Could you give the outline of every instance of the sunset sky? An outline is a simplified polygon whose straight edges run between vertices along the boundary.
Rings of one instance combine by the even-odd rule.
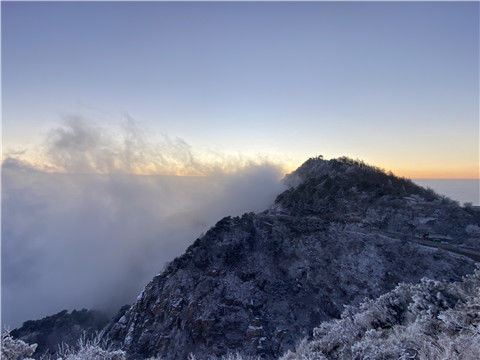
[[[479,72],[479,3],[472,3],[185,3],[58,3],[2,2],[3,154],[22,153],[25,159],[41,156],[41,146],[50,130],[61,125],[66,117],[79,116],[92,125],[113,128],[129,116],[153,139],[166,135],[184,140],[201,157],[206,153],[228,154],[253,159],[263,158],[282,163],[286,170],[292,170],[309,157],[322,154],[328,158],[347,155],[393,171],[399,175],[416,178],[478,178],[479,124]]]
[[[2,66],[1,269],[1,326],[10,329],[65,309],[104,309],[115,314],[122,305],[131,304],[150,279],[223,217],[262,212],[282,222],[284,210],[275,200],[279,194],[291,194],[282,178],[311,157],[322,155],[327,159],[347,156],[413,179],[415,183],[470,207],[462,213],[472,214],[470,206],[480,206],[479,137],[479,2],[97,2],[20,2],[0,1]],[[444,219],[442,212],[456,209],[453,202],[407,197],[402,193],[364,191],[361,197],[383,195],[377,204],[396,209],[408,203],[408,232],[416,222],[423,235],[425,219]],[[325,219],[356,219],[334,205]],[[375,209],[368,209],[365,224],[377,222]],[[474,217],[469,216],[465,234],[476,232]],[[468,218],[453,226],[459,235]],[[408,185],[408,195],[424,193]],[[304,221],[293,211],[291,221]],[[435,217],[426,217],[427,206]],[[328,228],[337,233],[335,221]],[[441,224],[439,235],[449,227]]]

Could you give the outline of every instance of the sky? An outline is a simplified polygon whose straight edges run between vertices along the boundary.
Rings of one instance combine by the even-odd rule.
[[[3,154],[22,153],[25,158],[38,156],[45,137],[69,117],[82,117],[86,122],[108,129],[131,117],[153,140],[164,135],[185,140],[201,157],[205,154],[228,154],[252,159],[265,158],[282,163],[287,170],[293,170],[309,157],[322,154],[327,157],[351,156],[411,178],[478,178],[479,125],[478,120],[479,3],[367,3],[268,3],[256,2],[240,3],[98,2],[80,3],[2,2],[2,52]]]
[[[285,188],[280,179],[311,156],[351,156],[414,180],[458,201],[479,204],[479,140],[478,3],[286,2],[203,3],[135,2],[2,2],[2,209],[2,324],[11,327],[66,309],[87,307],[115,311],[123,304],[132,302],[144,284],[220,218],[268,208]]]

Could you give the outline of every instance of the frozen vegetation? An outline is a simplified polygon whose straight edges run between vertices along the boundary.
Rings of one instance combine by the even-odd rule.
[[[411,359],[434,360],[460,359],[469,360],[480,359],[480,267],[474,273],[458,282],[442,282],[423,278],[419,284],[400,284],[392,291],[374,300],[368,300],[357,306],[347,306],[340,319],[322,323],[313,332],[313,340],[303,340],[294,352],[288,352],[280,360],[365,359],[375,360],[388,359]]]
[[[198,359],[227,357],[231,360],[254,358],[291,360],[352,359],[477,359],[479,348],[479,273],[474,271],[480,247],[480,214],[476,208],[459,204],[411,182],[360,162],[345,158],[330,160],[315,158],[308,161],[285,179],[288,189],[279,196],[270,208],[260,213],[224,218],[197,240],[148,284],[133,304],[124,308],[103,330],[103,340],[108,341],[114,350],[102,350],[100,342],[73,348],[63,356],[67,359],[123,359],[144,359],[154,357],[170,360],[184,360],[192,354]],[[29,329],[18,338],[24,340],[33,338]],[[98,349],[98,355],[83,355]]]
[[[125,360],[126,356],[124,351],[110,348],[109,343],[101,338],[101,333],[89,337],[84,333],[79,338],[76,344],[72,345],[61,343],[56,351],[55,355],[43,354],[39,358],[43,360]],[[36,344],[30,345],[21,340],[12,338],[9,332],[2,333],[2,347],[1,358],[5,360],[29,360],[37,348]]]
[[[13,338],[10,333],[6,331],[2,333],[1,341],[2,339],[1,350],[1,359],[6,360],[29,360],[37,348],[37,344],[29,344],[21,340]]]
[[[19,338],[28,343],[33,343],[37,344],[36,354],[47,355],[55,353],[61,343],[64,348],[76,345],[81,337],[85,339],[90,338],[105,327],[111,319],[106,315],[101,312],[97,311],[83,309],[78,311],[74,310],[70,313],[66,310],[39,320],[33,321],[25,321],[21,327],[10,332],[13,338]]]
[[[417,284],[400,284],[393,290],[373,300],[368,300],[357,306],[347,306],[340,319],[324,322],[313,330],[313,339],[301,341],[295,352],[288,351],[279,360],[329,360],[344,359],[369,360],[406,359],[429,360],[473,360],[480,359],[480,267],[473,274],[466,276],[459,282],[442,282],[424,278]],[[106,343],[98,336],[92,340],[81,339],[77,346],[60,348],[57,360],[125,360],[127,355],[124,351],[110,349]],[[13,339],[6,332],[2,338],[2,359],[8,360],[27,359],[35,352],[36,345],[29,345],[22,341]],[[224,356],[221,360],[254,360],[237,354]],[[195,356],[191,355],[184,359],[195,360]],[[158,359],[153,357],[148,360]]]

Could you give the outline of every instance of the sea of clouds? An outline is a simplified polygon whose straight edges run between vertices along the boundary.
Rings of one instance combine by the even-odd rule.
[[[50,131],[40,150],[43,158],[40,165],[26,160],[23,152],[6,157],[2,169],[2,325],[11,328],[18,326],[25,320],[39,318],[65,309],[82,308],[94,308],[113,312],[126,303],[131,303],[143,286],[171,260],[182,253],[195,239],[225,215],[238,215],[250,211],[260,211],[268,207],[283,188],[281,182],[282,168],[267,161],[251,161],[240,158],[216,158],[211,161],[199,161],[186,141],[165,136],[159,141],[151,143],[130,118],[117,133],[89,124],[79,117],[68,118],[65,124]]]

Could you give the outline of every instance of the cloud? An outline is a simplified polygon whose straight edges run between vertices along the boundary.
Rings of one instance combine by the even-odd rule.
[[[120,136],[88,124],[80,118],[70,118],[65,125],[53,130],[48,134],[43,150],[47,166],[32,165],[20,157],[9,157],[3,162],[2,173],[2,320],[4,325],[17,326],[24,320],[38,318],[61,310],[84,307],[114,311],[120,306],[133,300],[139,291],[166,263],[182,253],[187,246],[223,216],[238,215],[248,211],[260,211],[269,206],[282,188],[280,181],[282,170],[272,163],[242,160],[235,164],[235,159],[223,158],[206,163],[198,160],[190,146],[182,140],[163,136],[161,143],[152,143],[130,119],[125,123]],[[188,173],[202,176],[175,176],[170,173]],[[149,173],[153,175],[136,175],[140,173]]]
[[[128,116],[119,129],[115,131],[91,125],[83,117],[73,116],[65,119],[65,124],[50,131],[46,139],[44,149],[44,161],[60,171],[75,173],[136,173],[149,174],[182,173],[192,175],[203,175],[201,167],[194,161],[190,146],[186,142],[179,138],[172,139],[165,135],[155,143],[149,141],[142,130],[138,127],[133,119]]]
[[[5,151],[5,159],[16,159],[42,170],[51,172],[103,174],[114,174],[112,173],[204,176],[221,173],[234,172],[248,166],[264,163],[272,163],[272,160],[265,157],[249,158],[239,155],[227,155],[210,150],[196,151],[182,138],[160,134],[154,137],[139,127],[134,119],[127,115],[122,123],[116,127],[100,126],[89,120],[80,116],[73,116],[65,117],[62,124],[50,130],[42,144],[29,149],[19,149]],[[276,165],[281,166],[277,160]]]

